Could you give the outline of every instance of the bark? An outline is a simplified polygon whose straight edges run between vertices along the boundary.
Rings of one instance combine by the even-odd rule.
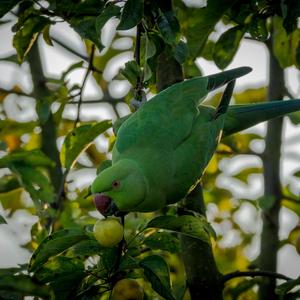
[[[187,279],[187,284],[189,288],[192,300],[210,299],[211,300],[219,300],[223,299],[222,294],[223,287],[221,283],[221,276],[216,265],[211,245],[200,240],[181,235],[182,256],[185,267]],[[199,183],[196,187],[187,197],[184,204],[184,208],[198,212],[205,216],[205,207],[201,185]]]
[[[63,175],[62,172],[61,165],[59,157],[59,153],[56,142],[57,136],[56,126],[54,122],[51,110],[48,119],[44,122],[40,122],[41,130],[41,149],[49,158],[53,160],[56,164],[54,168],[49,168],[49,173],[51,181],[57,194],[59,192]],[[33,88],[33,95],[37,102],[41,101],[52,94],[51,93],[46,86],[46,79],[43,71],[41,59],[40,54],[37,41],[32,47],[28,55],[28,60],[32,76]],[[54,209],[58,206],[57,202],[54,203]]]
[[[263,226],[261,237],[260,261],[259,265],[260,269],[266,271],[276,272],[277,264],[277,251],[279,244],[279,239],[278,235],[279,227],[279,217],[281,193],[280,178],[280,158],[282,138],[282,117],[268,122],[267,129],[267,134],[265,140],[265,148],[263,156],[264,178],[264,196],[269,198],[272,203],[271,207],[263,210],[262,214]],[[283,98],[284,94],[284,72],[273,53],[272,40],[267,44],[270,56],[269,63],[269,77],[268,100],[279,100]],[[278,295],[275,294],[276,280],[275,278],[268,278],[260,286],[259,295],[260,299],[265,300],[271,299],[274,300],[278,299]]]

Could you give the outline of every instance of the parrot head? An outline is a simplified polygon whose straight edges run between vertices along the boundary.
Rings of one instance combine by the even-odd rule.
[[[91,191],[94,196],[95,205],[102,215],[106,216],[114,214],[119,215],[128,211],[133,210],[145,199],[146,193],[146,181],[142,172],[136,163],[131,160],[123,159],[104,170],[97,176],[91,187]]]

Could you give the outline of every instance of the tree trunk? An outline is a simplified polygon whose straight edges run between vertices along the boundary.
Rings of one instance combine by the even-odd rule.
[[[263,224],[263,228],[261,236],[260,263],[260,270],[276,272],[277,264],[277,251],[279,243],[278,231],[279,229],[279,217],[281,193],[280,178],[280,157],[282,137],[282,117],[268,122],[267,133],[265,140],[265,150],[263,154],[264,180],[264,196],[268,198],[271,204],[269,208],[264,208],[262,214]],[[272,38],[267,44],[269,51],[270,58],[269,61],[269,77],[268,100],[278,100],[283,98],[284,92],[284,72],[273,53],[272,46]],[[261,300],[274,300],[278,299],[278,295],[276,295],[274,291],[276,286],[276,279],[272,278],[267,279],[260,285],[259,296]]]
[[[42,141],[41,150],[56,164],[54,168],[49,168],[49,173],[51,181],[55,189],[56,193],[58,193],[60,189],[62,178],[62,172],[61,165],[59,157],[59,153],[56,142],[57,137],[56,128],[51,111],[49,106],[49,115],[45,122],[40,121],[41,131],[42,129],[41,135]],[[32,76],[33,88],[33,94],[38,104],[38,101],[43,101],[47,102],[46,98],[50,96],[51,94],[45,84],[46,83],[46,79],[42,68],[42,64],[38,47],[37,41],[32,47],[28,55],[28,60],[31,71]],[[54,204],[54,208],[58,207],[57,200]]]

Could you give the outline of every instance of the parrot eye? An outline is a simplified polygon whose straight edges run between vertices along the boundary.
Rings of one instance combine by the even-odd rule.
[[[114,188],[118,188],[120,185],[120,181],[116,181],[118,180],[112,182],[112,187]]]

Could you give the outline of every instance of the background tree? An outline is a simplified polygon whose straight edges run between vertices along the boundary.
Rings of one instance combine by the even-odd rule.
[[[70,178],[76,171],[100,165],[99,172],[108,157],[115,139],[110,119],[87,123],[82,114],[82,105],[109,105],[117,118],[121,117],[118,103],[125,103],[134,111],[142,104],[147,94],[158,92],[185,78],[202,75],[195,59],[200,57],[211,60],[222,70],[230,64],[237,52],[242,39],[252,39],[266,45],[270,56],[269,85],[234,94],[234,102],[240,104],[292,97],[285,83],[284,69],[291,66],[300,67],[300,30],[297,26],[300,6],[296,1],[227,1],[209,0],[200,7],[188,7],[183,1],[146,1],[138,0],[116,1],[86,1],[5,1],[0,8],[2,26],[9,24],[14,32],[13,43],[16,53],[0,59],[4,62],[29,66],[33,87],[31,92],[25,92],[17,85],[11,89],[1,88],[1,160],[0,199],[6,215],[0,219],[3,224],[18,209],[26,209],[38,218],[31,231],[32,240],[24,246],[34,252],[29,264],[0,270],[0,299],[22,299],[26,294],[44,298],[71,299],[108,299],[114,285],[124,278],[135,278],[144,289],[146,296],[150,299],[162,297],[166,299],[247,299],[274,299],[278,298],[295,299],[299,296],[299,278],[294,280],[276,273],[277,249],[287,244],[295,245],[299,252],[300,224],[291,230],[288,239],[279,242],[279,212],[283,205],[299,216],[299,198],[291,185],[282,186],[280,179],[280,155],[282,131],[282,120],[278,119],[269,123],[265,140],[265,149],[262,154],[253,150],[252,142],[264,140],[262,135],[246,132],[224,139],[208,168],[201,184],[181,203],[152,214],[129,214],[125,220],[125,239],[115,247],[101,247],[91,233],[96,219],[90,212],[94,207],[88,188],[72,190]],[[238,198],[231,188],[219,188],[217,182],[224,173],[221,167],[223,159],[238,159],[244,155],[254,155],[263,160],[263,167],[245,167],[231,177],[246,183],[252,174],[264,174],[264,196],[258,199]],[[234,216],[248,204],[257,214],[262,211],[263,225],[260,254],[257,260],[249,261],[244,251],[255,237],[255,233],[244,231]],[[57,78],[48,78],[44,71],[41,56],[41,47],[46,45],[56,47],[60,46],[79,59]],[[236,246],[222,247],[223,234],[219,232],[213,247],[210,239],[216,234],[204,217],[208,205],[213,205],[217,212],[210,220],[214,228],[226,224],[241,237]],[[82,38],[85,49],[84,54],[53,35],[52,27],[62,22],[69,24]],[[15,106],[25,101],[34,105],[36,117],[26,122],[11,118],[10,109],[6,104],[12,95],[16,95]],[[128,50],[132,52],[133,59],[111,80],[107,80],[105,72],[115,57]],[[120,20],[109,46],[104,47],[101,35],[104,26],[112,17]],[[102,98],[90,100],[84,96],[87,82],[92,77],[103,93]],[[121,98],[112,97],[112,84],[125,79],[132,85],[130,91]],[[68,80],[70,73],[83,68],[84,75],[80,84],[71,84]],[[101,134],[110,146],[104,151],[92,141]],[[125,37],[133,41],[125,50],[116,45]],[[65,117],[69,106],[76,107],[75,118]],[[288,116],[295,125],[299,123],[299,112]],[[218,104],[221,93],[217,93],[207,103]],[[192,221],[194,227],[191,232],[182,225]],[[276,287],[276,278],[284,279],[284,283]],[[28,205],[24,200],[28,194],[33,202]],[[220,24],[227,25],[221,27],[221,34],[214,34]],[[166,222],[176,215],[179,222]],[[127,31],[136,28],[134,37]],[[63,140],[59,152],[56,143]],[[299,178],[299,170],[292,175]]]

